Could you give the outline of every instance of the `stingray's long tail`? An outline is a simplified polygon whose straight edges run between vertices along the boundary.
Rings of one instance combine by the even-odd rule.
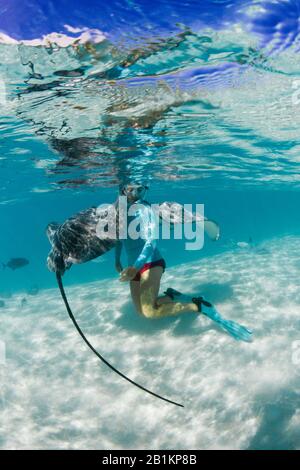
[[[62,278],[61,276],[57,271],[56,276],[59,288],[65,305],[68,313],[75,327],[82,338],[88,346],[102,362],[103,362],[111,369],[123,378],[132,384],[150,394],[162,400],[180,407],[184,407],[183,405],[163,397],[151,391],[132,380],[117,369],[106,360],[91,344],[87,339],[78,324],[73,314],[68,302],[63,285]]]

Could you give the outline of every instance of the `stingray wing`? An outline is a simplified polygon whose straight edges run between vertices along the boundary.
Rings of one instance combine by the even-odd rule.
[[[52,223],[47,226],[47,234],[52,247],[47,259],[48,267],[50,271],[58,272],[62,274],[74,264],[83,263],[100,256],[108,251],[116,245],[116,236],[106,235],[102,234],[100,238],[97,230],[100,219],[107,219],[110,209],[114,209],[114,205],[107,205],[102,208],[98,208],[94,207],[84,210],[69,218],[62,224]]]
[[[191,223],[204,223],[204,229],[207,235],[214,241],[219,239],[220,235],[220,228],[218,224],[214,221],[210,220],[198,213],[194,214],[186,209],[184,207],[182,204],[175,202],[170,202],[166,201],[158,205],[158,215],[161,223],[164,222],[170,223],[172,225],[176,224]]]

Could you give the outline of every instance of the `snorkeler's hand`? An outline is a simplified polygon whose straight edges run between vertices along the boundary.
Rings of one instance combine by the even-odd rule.
[[[116,270],[119,274],[120,273],[123,271],[123,268],[120,262],[116,262],[115,265]]]
[[[138,273],[138,269],[134,268],[136,267],[129,266],[122,271],[120,275],[120,281],[123,282],[132,280],[136,275]]]

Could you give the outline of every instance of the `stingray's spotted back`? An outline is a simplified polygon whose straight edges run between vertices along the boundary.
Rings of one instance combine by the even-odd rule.
[[[89,261],[103,254],[108,251],[116,245],[116,237],[104,236],[100,239],[97,233],[97,226],[100,220],[107,217],[109,206],[99,208],[93,207],[83,211],[69,218],[62,224],[52,223],[47,226],[47,234],[52,247],[47,259],[47,262],[49,270],[63,274],[65,270],[70,268],[72,264],[77,264]]]

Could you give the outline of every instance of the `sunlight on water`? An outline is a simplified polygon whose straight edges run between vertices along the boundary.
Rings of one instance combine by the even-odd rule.
[[[5,108],[9,117],[3,123],[3,137],[7,135],[18,142],[29,133],[39,137],[53,152],[50,158],[39,158],[32,166],[44,169],[48,183],[66,187],[114,185],[127,172],[147,175],[148,178],[170,179],[169,168],[176,168],[176,179],[213,178],[217,171],[224,181],[241,179],[249,184],[258,185],[273,178],[273,183],[298,185],[297,162],[297,137],[299,124],[297,67],[293,55],[289,51],[270,57],[260,49],[257,37],[247,34],[237,25],[219,32],[208,30],[201,34],[188,29],[170,38],[130,51],[121,50],[105,39],[96,44],[61,47],[53,46],[1,45],[2,65],[1,76],[4,81],[10,83]],[[186,154],[192,155],[192,160],[186,161]]]

